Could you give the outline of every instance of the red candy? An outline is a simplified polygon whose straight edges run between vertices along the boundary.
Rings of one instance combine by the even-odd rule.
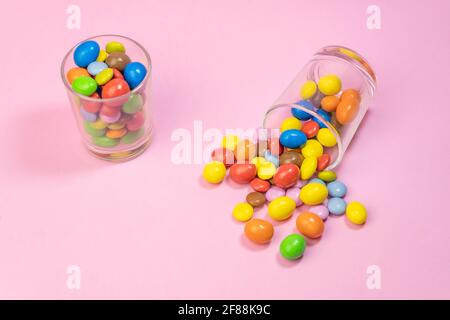
[[[230,178],[235,182],[239,184],[244,184],[248,183],[254,179],[256,175],[257,171],[256,167],[254,164],[246,163],[235,163],[237,164],[233,164],[230,168]]]
[[[101,108],[100,113],[102,115],[111,118],[115,118],[120,113],[120,109],[119,108],[111,107],[107,105],[105,105]]]
[[[141,110],[140,112],[138,112],[133,115],[132,116],[127,123],[127,129],[130,131],[136,131],[140,129],[144,124],[145,120],[144,114]]]
[[[321,171],[325,169],[330,163],[331,159],[330,155],[325,153],[318,157],[317,171]]]
[[[215,161],[223,162],[224,163],[227,168],[235,163],[235,157],[234,152],[226,148],[218,148],[214,150],[213,149],[211,156],[212,160]]]
[[[99,102],[83,101],[83,109],[88,112],[93,113],[95,113],[99,111],[103,103]],[[95,99],[100,99],[99,93],[95,92],[89,97]]]
[[[301,131],[306,135],[308,139],[312,138],[316,136],[320,128],[319,124],[316,122],[312,120],[309,121],[305,122],[304,121]]]
[[[270,188],[271,186],[269,182],[268,181],[257,178],[254,178],[250,183],[250,185],[255,191],[260,192],[267,192]]]
[[[102,91],[102,98],[104,99],[108,99],[118,97],[123,95],[129,92],[130,90],[128,83],[125,80],[117,78],[111,80],[103,86]],[[112,102],[108,102],[108,106],[116,107],[121,105],[129,99],[126,95],[123,99],[118,99],[118,101]]]
[[[114,68],[112,68],[113,72],[113,78],[118,79],[124,79],[124,78],[122,74],[118,69]]]
[[[273,178],[273,181],[275,185],[281,188],[285,189],[293,186],[297,183],[299,176],[300,171],[298,167],[295,164],[289,163],[285,164],[282,164],[278,169]]]

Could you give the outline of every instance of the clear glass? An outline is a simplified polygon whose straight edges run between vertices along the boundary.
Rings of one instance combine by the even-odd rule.
[[[150,144],[153,129],[150,97],[151,89],[151,78],[152,68],[151,59],[147,51],[137,42],[129,38],[118,35],[99,35],[82,41],[74,46],[65,56],[61,65],[61,76],[67,92],[83,143],[92,154],[102,159],[113,161],[123,161],[133,159],[142,153]],[[131,61],[137,61],[142,63],[147,69],[147,74],[141,83],[135,88],[126,94],[118,97],[107,99],[97,99],[82,95],[74,91],[71,86],[66,77],[67,73],[71,68],[76,67],[73,58],[73,53],[76,47],[81,43],[88,40],[93,40],[99,43],[101,49],[105,48],[106,43],[113,41],[121,42],[126,47],[126,54],[130,57]],[[81,113],[83,106],[90,104],[106,105],[120,107],[132,98],[136,99],[135,95],[141,97],[142,107],[139,111],[144,113],[144,124],[139,130],[127,132],[128,136],[119,140],[118,144],[110,147],[102,147],[94,144],[93,137],[86,132],[85,125],[86,121]],[[122,112],[121,117],[115,124],[121,125],[118,123],[126,124],[133,115]]]
[[[267,129],[278,129],[285,118],[292,116],[291,109],[296,108],[305,111],[322,122],[328,128],[332,131],[336,138],[337,142],[336,146],[331,148],[326,148],[331,157],[331,161],[328,170],[336,167],[342,160],[345,152],[348,147],[369,107],[369,104],[374,94],[376,87],[376,78],[374,73],[368,62],[359,54],[351,49],[340,46],[327,46],[315,53],[312,58],[297,75],[287,88],[268,110],[265,115],[263,123],[263,127]],[[317,83],[319,78],[328,74],[335,74],[339,76],[342,82],[342,90],[349,89],[353,89],[358,90],[361,98],[359,109],[354,119],[349,123],[345,125],[340,125],[333,116],[330,122],[326,121],[322,116],[316,113],[317,109],[310,110],[295,103],[301,100],[300,95],[300,87],[308,80],[312,80]],[[320,93],[309,100],[315,107],[319,107],[321,98]]]

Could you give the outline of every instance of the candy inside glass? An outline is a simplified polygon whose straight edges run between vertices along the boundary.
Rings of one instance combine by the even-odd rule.
[[[283,120],[292,116],[291,109],[296,108],[301,110],[320,120],[333,133],[336,138],[337,142],[336,146],[329,148],[325,148],[325,152],[330,154],[331,161],[327,169],[333,169],[340,163],[363,118],[367,111],[376,88],[376,78],[374,73],[368,62],[359,54],[351,49],[340,46],[327,46],[315,53],[312,58],[297,75],[287,88],[275,102],[273,106],[269,108],[265,115],[263,122],[263,127],[267,129],[279,129]],[[345,125],[340,125],[333,116],[330,122],[325,120],[321,115],[316,112],[317,108],[310,110],[295,103],[301,100],[300,95],[300,87],[308,80],[312,80],[317,83],[321,77],[329,74],[336,74],[341,79],[342,85],[341,91],[347,89],[354,89],[358,90],[361,98],[359,109],[354,119],[349,123]],[[316,107],[320,107],[320,96],[309,99]]]
[[[142,153],[150,144],[152,133],[152,118],[150,98],[151,84],[151,76],[152,70],[151,59],[147,51],[137,42],[127,37],[116,35],[99,35],[82,41],[74,46],[65,56],[61,65],[61,76],[67,92],[83,143],[90,152],[97,157],[111,161],[123,161],[133,159]],[[73,54],[76,47],[87,40],[91,40],[95,41],[99,44],[101,49],[105,48],[106,43],[113,41],[121,42],[126,47],[126,53],[133,62],[140,62],[146,67],[147,73],[142,82],[135,88],[129,92],[121,96],[108,99],[97,99],[82,95],[74,91],[67,78],[67,73],[72,67],[77,67],[74,62]],[[95,142],[99,137],[98,130],[94,130],[95,134],[93,137],[92,132],[86,129],[93,121],[83,116],[83,106],[95,104],[102,106],[113,106],[119,108],[129,101],[135,101],[140,100],[142,105],[140,109],[144,117],[144,124],[137,130],[128,130],[126,135],[115,140],[113,145],[107,146],[101,146]],[[133,115],[123,112],[119,122],[126,123]],[[115,123],[117,127],[121,123]],[[114,124],[110,124],[112,128],[114,128]],[[98,111],[96,114],[98,120]],[[108,130],[107,126],[104,131]]]

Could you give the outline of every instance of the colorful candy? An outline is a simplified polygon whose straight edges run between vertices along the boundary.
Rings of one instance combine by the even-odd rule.
[[[326,128],[322,128],[318,131],[317,135],[317,139],[323,146],[328,147],[332,147],[336,145],[337,141],[335,136],[331,131],[330,129]]]
[[[112,41],[107,43],[105,49],[106,47],[106,52],[110,54],[111,53],[116,52],[120,52],[124,53],[126,51],[124,45],[121,43],[116,41]]]
[[[311,80],[307,80],[303,85],[301,88],[300,95],[302,99],[309,99],[311,98],[316,94],[317,90],[317,86],[315,82]]]
[[[251,219],[253,215],[254,211],[253,206],[252,207],[249,203],[243,202],[238,204],[234,207],[234,208],[232,212],[233,217],[237,220],[243,222],[245,222]]]
[[[252,219],[245,224],[244,232],[248,239],[258,244],[264,244],[269,242],[272,238],[274,233],[274,229],[272,224],[266,220],[258,219]]]
[[[92,62],[96,61],[97,58],[99,54],[100,48],[97,42],[93,41],[89,40],[91,41],[86,41],[77,46],[78,47],[74,50],[73,57],[75,64],[79,67],[86,67]]]
[[[304,253],[306,246],[306,240],[302,235],[294,233],[296,234],[291,234],[284,238],[280,245],[280,253],[285,259],[290,260],[295,260],[300,258]]]
[[[320,91],[321,92],[325,95],[334,95],[338,93],[341,89],[341,81],[339,77],[338,76],[333,74],[328,74],[330,75],[323,76],[319,79],[318,83],[318,87]]]
[[[334,182],[330,182],[327,186],[328,192],[331,197],[339,197],[341,198],[345,196],[347,192],[347,188],[345,184],[340,181],[332,181]]]
[[[349,203],[346,208],[346,216],[349,221],[355,224],[360,225],[365,223],[367,219],[367,213],[366,208],[360,203],[355,201]]]
[[[246,163],[235,163],[237,164],[233,164],[230,168],[230,179],[239,184],[246,184],[253,180],[255,178],[256,174],[256,167],[254,164]]]
[[[203,176],[205,180],[211,183],[216,184],[222,182],[225,177],[226,174],[226,170],[225,165],[221,162],[217,161],[213,161],[205,165],[203,172]]]
[[[126,66],[124,70],[124,77],[127,82],[132,89],[136,88],[144,79],[147,73],[146,67],[141,63],[139,62],[131,62],[126,65]]]
[[[122,72],[123,72],[126,66],[130,63],[131,63],[131,59],[124,53],[120,52],[114,52],[110,54],[109,54],[105,61],[108,66],[108,67],[117,69],[118,70]]]
[[[254,191],[256,192],[254,192],[249,193],[246,197],[246,201],[253,207],[259,207],[265,204],[266,200],[264,193]]]
[[[211,155],[211,159],[215,161],[219,161],[224,163],[226,167],[229,167],[235,163],[235,157],[234,152],[230,150],[225,148],[218,148],[213,150]]]
[[[346,203],[342,198],[332,197],[334,198],[330,198],[327,203],[327,207],[330,213],[334,215],[341,215],[345,213],[347,204]]]
[[[322,218],[316,214],[311,212],[303,212],[297,217],[296,224],[298,230],[305,236],[312,239],[319,238],[323,234],[324,228],[324,224]]]
[[[93,78],[86,76],[78,76],[72,83],[72,89],[76,92],[83,95],[87,96],[91,96],[97,89],[97,84]]]
[[[285,196],[281,196],[273,200],[269,203],[268,210],[269,216],[273,219],[279,221],[285,220],[289,218],[293,213],[296,207],[296,205],[295,201],[290,198]]]
[[[330,170],[323,170],[325,171],[321,171],[317,174],[318,178],[326,182],[331,182],[335,180],[336,180],[337,176],[335,172]]]
[[[299,175],[300,171],[297,165],[288,163],[280,166],[274,176],[273,179],[274,184],[279,187],[284,189],[289,188],[295,185],[299,177]]]
[[[300,198],[302,202],[308,205],[316,205],[320,204],[327,198],[328,194],[328,192],[327,187],[322,184],[318,183],[309,183],[303,187],[300,192]]]
[[[286,191],[283,189],[276,186],[272,186],[266,193],[266,200],[270,202],[278,198],[286,195]]]
[[[270,184],[268,181],[257,178],[254,178],[250,183],[251,186],[255,191],[260,192],[267,192],[270,188],[271,185]]]
[[[293,149],[301,147],[306,143],[307,139],[306,135],[301,131],[296,129],[290,129],[281,133],[280,139],[280,143],[285,147]]]
[[[311,156],[306,158],[305,158],[301,166],[301,179],[306,180],[312,177],[315,172],[316,172],[317,166],[318,161],[316,156]]]
[[[294,117],[288,117],[290,118],[286,118],[282,123],[280,129],[281,132],[292,129],[301,130],[302,128],[302,122],[298,119]]]

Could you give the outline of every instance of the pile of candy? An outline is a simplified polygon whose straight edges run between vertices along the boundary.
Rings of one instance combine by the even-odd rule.
[[[126,53],[126,49],[122,43],[113,41],[106,44],[105,50],[101,50],[99,45],[96,41],[90,40],[82,43],[75,48],[73,55],[74,62],[76,66],[67,71],[67,79],[73,90],[79,94],[95,99],[109,99],[124,96],[124,99],[115,99],[111,101],[98,102],[82,98],[79,112],[84,121],[84,130],[92,138],[92,143],[100,147],[109,148],[117,146],[119,143],[130,144],[138,140],[145,133],[143,128],[145,121],[144,96],[137,92],[130,93],[130,91],[138,87],[146,77],[147,71],[146,67],[140,62],[132,62]]]
[[[280,252],[283,257],[290,260],[298,259],[302,256],[307,245],[306,237],[312,239],[321,237],[325,228],[324,222],[329,215],[345,215],[350,222],[359,225],[366,223],[367,214],[365,207],[359,202],[348,203],[343,199],[348,191],[346,185],[337,179],[336,173],[330,170],[326,170],[331,162],[331,157],[326,148],[336,147],[337,141],[335,135],[324,123],[303,110],[296,108],[291,108],[292,117],[287,118],[282,122],[278,136],[262,139],[258,138],[255,143],[248,139],[240,140],[236,135],[228,135],[224,137],[221,148],[216,149],[211,153],[212,161],[206,164],[203,171],[203,176],[206,181],[217,184],[223,181],[229,167],[229,178],[239,184],[249,184],[253,190],[246,197],[246,202],[238,203],[231,214],[237,221],[246,222],[244,232],[248,239],[258,244],[269,243],[275,231],[272,222],[254,217],[254,208],[262,206],[268,201],[268,214],[272,220],[281,221],[289,219],[297,208],[302,207],[295,223],[299,233],[290,234],[280,243]],[[301,100],[297,104],[314,111],[335,127],[346,125],[354,119],[358,111],[360,100],[358,91],[351,89],[341,91],[341,79],[335,75],[327,75],[320,78],[317,84],[309,79],[300,89]],[[309,209],[303,209],[302,205],[308,205]]]

